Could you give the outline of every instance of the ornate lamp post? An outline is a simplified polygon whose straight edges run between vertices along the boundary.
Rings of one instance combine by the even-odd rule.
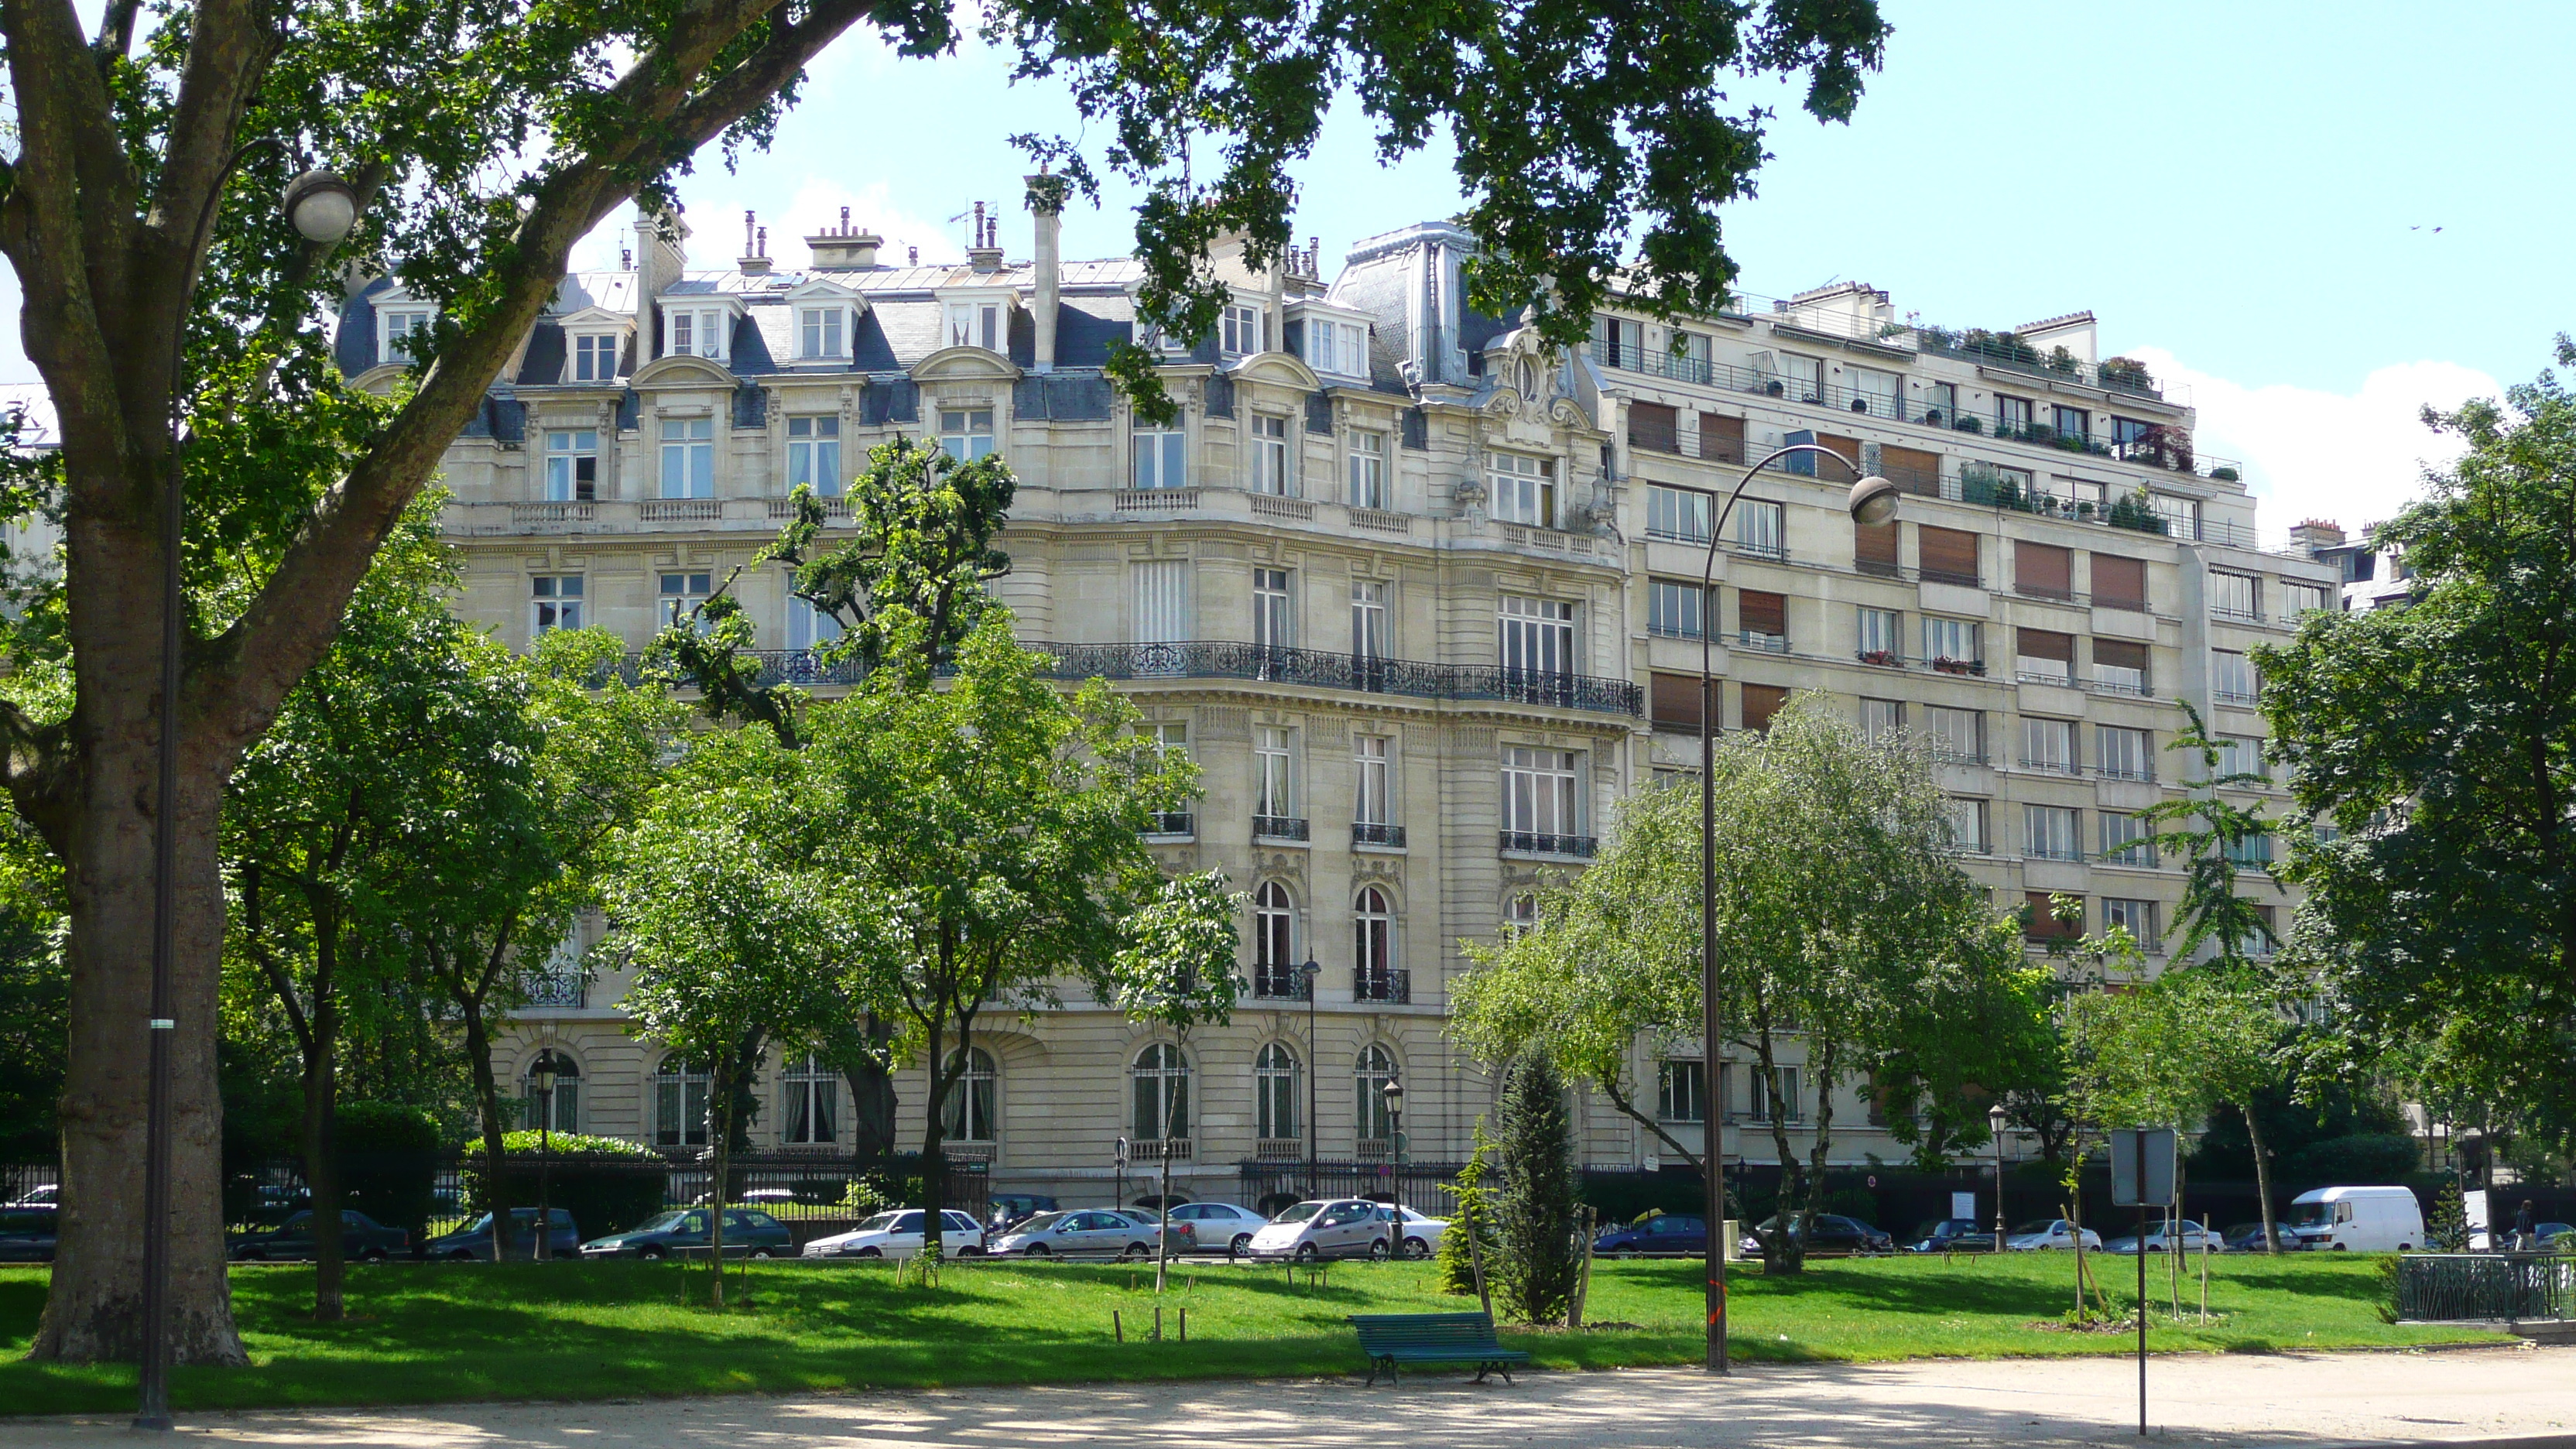
[[[1710,524],[1702,587],[1701,742],[1702,788],[1702,958],[1704,1073],[1714,1085],[1723,1026],[1716,973],[1717,952],[1714,787],[1714,752],[1717,687],[1712,665],[1713,622],[1708,604],[1718,547],[1726,520],[1745,489],[1762,468],[1787,455],[1800,452],[1835,458],[1858,477],[1847,497],[1847,510],[1858,525],[1875,526],[1895,518],[1900,491],[1884,476],[1861,476],[1857,463],[1835,451],[1815,444],[1790,444],[1768,454],[1750,464]],[[1704,1130],[1704,1176],[1706,1184],[1706,1369],[1719,1373],[1731,1372],[1726,1336],[1725,1225],[1721,1124],[1713,1119]]]
[[[1404,1091],[1399,1079],[1390,1078],[1381,1090],[1390,1125],[1390,1231],[1389,1256],[1391,1260],[1400,1259],[1404,1251],[1404,1226],[1401,1201],[1401,1169],[1405,1155],[1401,1113]]]
[[[2006,1218],[2003,1199],[2004,1173],[2004,1137],[2008,1115],[1999,1101],[1989,1109],[1988,1119],[1995,1152],[1995,1181],[1996,1199],[1994,1221],[1995,1251],[1999,1253],[2006,1251]]]
[[[541,1142],[540,1155],[540,1191],[533,1256],[536,1261],[550,1261],[550,1131],[557,1071],[555,1055],[550,1048],[540,1054],[531,1076],[538,1095]]]
[[[1308,1060],[1305,1064],[1309,1112],[1304,1124],[1307,1149],[1308,1195],[1310,1200],[1319,1196],[1319,1176],[1317,1158],[1316,1080],[1317,1076],[1315,1056],[1321,1051],[1317,1033],[1316,997],[1321,968],[1312,955],[1298,968],[1309,1009]]]

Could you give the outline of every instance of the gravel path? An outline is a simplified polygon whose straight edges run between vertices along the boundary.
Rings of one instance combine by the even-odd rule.
[[[1464,1375],[1428,1374],[1391,1389],[1337,1379],[899,1392],[780,1398],[712,1398],[557,1405],[487,1404],[408,1410],[182,1416],[182,1439],[285,1449],[791,1449],[986,1449],[990,1446],[1116,1445],[1139,1449],[1339,1449],[1343,1446],[1468,1446],[1521,1449],[1614,1449],[1712,1446],[2135,1445],[2135,1376],[2129,1360],[2053,1359],[1750,1368],[1723,1382],[1686,1369],[1529,1374],[1515,1386],[1472,1384]],[[2506,1348],[2457,1351],[2257,1356],[2167,1356],[2150,1360],[2151,1422],[2161,1443],[2250,1446],[2461,1441],[2505,1437],[2576,1447],[2576,1348]],[[10,1423],[0,1437],[14,1449],[135,1443],[121,1420],[57,1419]]]

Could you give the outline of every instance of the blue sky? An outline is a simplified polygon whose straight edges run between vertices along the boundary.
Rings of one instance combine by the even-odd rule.
[[[2422,402],[2448,405],[2536,372],[2557,329],[2576,326],[2565,252],[2570,206],[2550,156],[2576,6],[2262,3],[2087,6],[2000,0],[1882,0],[1897,35],[1851,126],[1821,127],[1796,111],[1793,96],[1750,85],[1742,98],[1777,102],[1772,161],[1726,226],[1749,292],[1778,295],[1841,277],[1891,290],[1897,308],[1949,326],[2005,326],[2089,306],[2100,315],[2104,351],[2143,355],[2200,407],[2204,453],[2242,457],[2275,532],[2308,511],[2356,523],[2383,515],[2411,491],[2418,460],[2441,450],[2412,420]],[[1005,246],[1020,256],[1028,245],[1010,133],[1069,130],[1077,123],[1060,87],[1007,84],[1004,59],[977,47],[938,61],[902,60],[868,37],[851,36],[825,56],[773,148],[729,176],[711,153],[683,186],[700,260],[733,255],[745,206],[757,209],[783,265],[804,260],[795,238],[852,205],[856,218],[929,256],[955,256],[965,227],[947,220],[980,198],[1003,205]],[[1328,274],[1352,239],[1457,208],[1457,190],[1441,151],[1381,169],[1356,104],[1338,110],[1317,156],[1302,167],[1298,236],[1322,237]],[[1109,255],[1128,245],[1127,198],[1112,192],[1104,208],[1067,217],[1067,255]],[[0,352],[0,381],[32,380],[12,327]],[[622,220],[592,239],[585,261],[613,258]]]

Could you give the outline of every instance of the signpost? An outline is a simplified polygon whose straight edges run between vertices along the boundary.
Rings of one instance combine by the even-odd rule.
[[[1113,1207],[1124,1210],[1124,1173],[1130,1157],[1129,1139],[1122,1135],[1116,1138],[1113,1155],[1113,1167],[1115,1182],[1113,1197]]]
[[[2173,1206],[2176,1172],[2176,1134],[2173,1128],[2116,1128],[2109,1132],[2114,1206],[2135,1206],[2138,1210],[2138,1309],[2139,1436],[2147,1435],[2147,1306],[2145,1274],[2149,1209]]]

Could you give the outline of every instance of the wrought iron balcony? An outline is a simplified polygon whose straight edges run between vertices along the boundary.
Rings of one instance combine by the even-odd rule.
[[[1545,671],[1515,666],[1436,663],[1224,641],[1192,641],[1171,643],[1027,644],[1027,648],[1055,658],[1054,677],[1072,679],[1224,678],[1417,697],[1469,701],[1488,700],[1634,716],[1642,712],[1643,690],[1634,681]]]
[[[1252,819],[1253,834],[1256,838],[1304,842],[1309,839],[1309,821],[1303,818],[1261,815],[1255,815]]]
[[[1354,845],[1370,845],[1403,849],[1406,844],[1406,830],[1400,825],[1361,822],[1352,825],[1352,837]]]
[[[1291,963],[1255,963],[1251,983],[1253,997],[1257,999],[1303,1001],[1309,999],[1308,981],[1299,966]]]
[[[1550,855],[1590,860],[1597,851],[1597,841],[1595,837],[1506,830],[1500,833],[1500,849],[1509,852]]]
[[[526,980],[527,1004],[535,1007],[579,1008],[585,1005],[585,982],[578,971],[535,975]]]
[[[1353,967],[1353,1001],[1410,1004],[1409,970],[1402,968],[1374,967],[1364,965]]]
[[[1147,833],[1156,836],[1189,836],[1194,834],[1195,816],[1189,812],[1157,812],[1151,815]]]

